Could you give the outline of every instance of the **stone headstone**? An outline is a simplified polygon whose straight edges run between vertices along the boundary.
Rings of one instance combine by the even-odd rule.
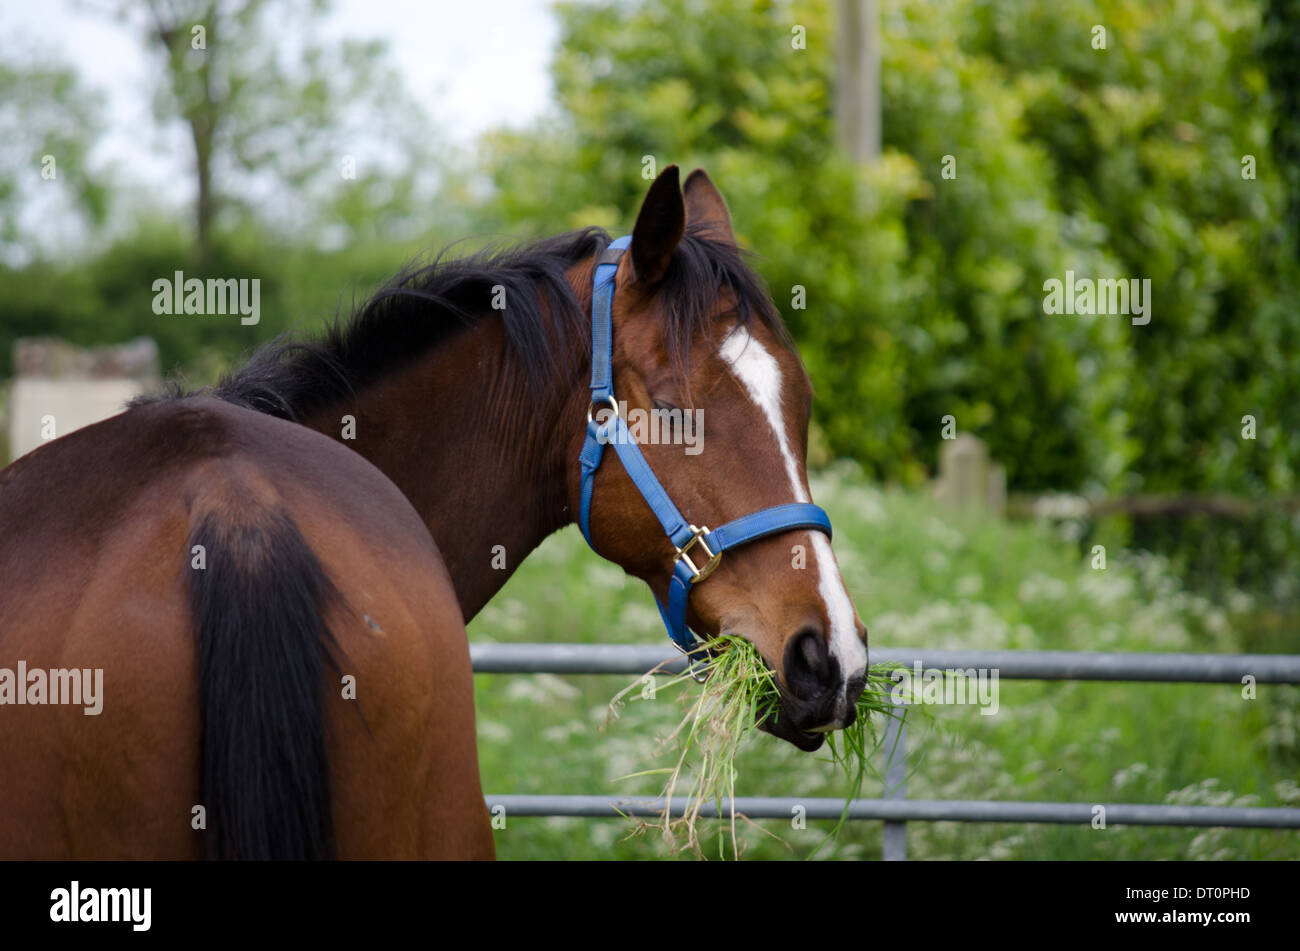
[[[1006,501],[1005,468],[992,461],[983,442],[973,435],[963,433],[950,440],[945,440],[940,451],[939,473],[934,485],[934,494],[937,499],[955,505],[979,505],[999,515],[1005,514]]]

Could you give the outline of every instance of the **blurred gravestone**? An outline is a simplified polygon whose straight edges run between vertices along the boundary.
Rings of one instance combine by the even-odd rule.
[[[53,338],[27,338],[14,341],[15,377],[9,395],[8,419],[10,459],[14,459],[54,437],[58,437],[121,412],[125,403],[158,385],[159,365],[157,345],[152,339],[141,337],[124,344],[84,349]]]
[[[945,440],[940,452],[939,473],[934,485],[934,495],[939,500],[957,505],[977,505],[1001,516],[1005,511],[1005,469],[991,460],[983,442],[973,435],[963,433],[951,440]]]

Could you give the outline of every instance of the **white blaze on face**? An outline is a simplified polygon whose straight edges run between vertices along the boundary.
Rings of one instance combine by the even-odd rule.
[[[807,503],[811,501],[802,479],[788,439],[783,415],[781,390],[782,378],[779,364],[760,342],[741,327],[736,327],[725,338],[719,352],[765,416],[777,440],[795,501]],[[818,574],[818,589],[824,603],[830,628],[830,653],[837,658],[846,679],[864,671],[868,659],[866,648],[857,636],[854,611],[833,556],[829,540],[823,532],[809,531],[812,541],[815,567]]]

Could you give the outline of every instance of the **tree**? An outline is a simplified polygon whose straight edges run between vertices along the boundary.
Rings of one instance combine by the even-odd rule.
[[[103,176],[89,165],[89,156],[102,131],[102,97],[84,87],[74,70],[48,60],[25,60],[7,57],[0,58],[0,260],[22,265],[51,247],[51,237],[67,238],[67,232],[52,237],[50,222],[61,218],[90,229],[103,221],[108,211],[108,191]]]
[[[1275,105],[1272,132],[1272,141],[1279,165],[1288,187],[1288,224],[1292,243],[1300,247],[1300,0],[1266,0],[1264,22],[1259,44]]]
[[[193,218],[200,261],[211,261],[215,228],[227,208],[294,233],[343,229],[347,234],[330,236],[331,244],[343,243],[373,215],[409,219],[416,194],[431,169],[429,124],[387,62],[385,44],[375,41],[330,41],[321,37],[320,24],[329,0],[124,0],[114,8],[117,16],[136,30],[161,64],[153,108],[159,122],[183,121],[191,145],[195,183]]]

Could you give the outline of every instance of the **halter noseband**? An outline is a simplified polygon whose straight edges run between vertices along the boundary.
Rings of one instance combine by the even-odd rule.
[[[611,443],[630,478],[660,523],[676,551],[667,606],[655,599],[672,642],[693,660],[698,658],[701,641],[687,626],[686,613],[691,588],[714,572],[726,550],[780,532],[798,529],[820,530],[830,537],[832,529],[826,511],[810,503],[788,503],[765,508],[710,530],[687,522],[667,494],[631,436],[620,414],[612,389],[612,305],[617,268],[632,236],[624,236],[611,243],[601,256],[595,270],[592,304],[592,379],[586,438],[580,457],[582,471],[579,525],[589,545],[593,546],[589,521],[595,474],[600,465],[606,443]],[[595,421],[596,410],[603,404],[612,410],[602,424]]]

